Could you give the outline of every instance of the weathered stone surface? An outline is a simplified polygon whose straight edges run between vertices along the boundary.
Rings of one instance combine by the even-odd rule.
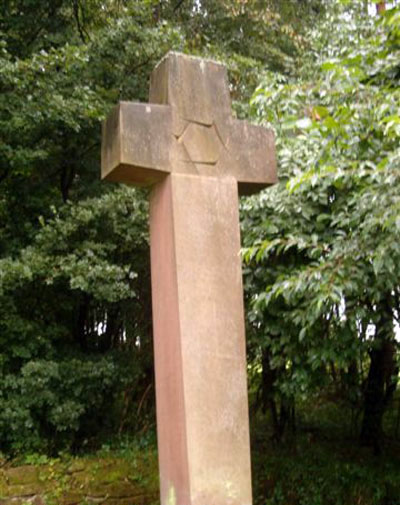
[[[223,146],[216,132],[214,125],[208,126],[193,123],[189,123],[187,127],[179,139],[183,144],[188,154],[190,160],[194,163],[199,163],[216,164],[219,158],[220,151]]]
[[[249,194],[259,190],[267,185],[277,183],[275,147],[275,141],[273,132],[260,126],[250,124],[246,121],[237,120],[233,120],[228,123],[229,134],[227,135],[226,150],[228,156],[226,160],[221,160],[220,170],[222,175],[229,166],[231,174],[238,180],[239,188],[240,194]]]
[[[102,156],[102,177],[111,181],[123,180],[128,183],[139,185],[151,185],[161,179],[165,174],[171,171],[170,159],[171,143],[174,139],[172,132],[172,115],[170,107],[146,104],[121,102],[112,112],[103,127]]]
[[[222,64],[210,60],[206,60],[174,52],[170,52],[156,67],[152,74],[150,88],[149,102],[171,105],[184,120],[210,126],[218,118],[223,121],[231,115],[231,103],[226,69]]]
[[[27,465],[16,467],[10,468],[7,472],[7,477],[6,477],[8,484],[13,486],[16,485],[27,485],[31,483],[35,483],[38,481],[39,473],[38,467]]]
[[[38,466],[24,466],[12,468],[3,468],[0,472],[0,505],[24,505],[28,504],[43,505],[79,505],[87,503],[100,503],[104,505],[156,505],[158,501],[158,483],[155,479],[157,467],[155,454],[149,454],[140,459],[136,458],[134,462],[115,459],[101,459],[73,460],[69,465],[62,462]],[[148,478],[142,477],[144,473]]]
[[[87,497],[86,493],[82,493],[82,489],[81,493],[74,491],[70,491],[66,490],[68,491],[63,492],[60,497],[59,500],[62,504],[63,505],[74,505],[79,504]]]
[[[31,496],[28,496],[18,497],[7,499],[0,499],[0,505],[25,505],[29,504],[34,505],[46,505],[44,498],[40,495],[35,495]]]
[[[134,185],[150,186],[159,182],[169,173],[179,173],[205,176],[234,177],[238,183],[240,193],[251,193],[277,181],[273,131],[231,118],[229,90],[225,66],[217,63],[170,52],[155,69],[151,80],[150,99],[152,104],[121,102],[112,112],[103,126],[102,157],[102,177],[110,181],[119,181]]]
[[[151,81],[149,105],[123,103],[112,113],[103,130],[102,175],[109,180],[154,186],[150,203],[151,257],[156,379],[157,419],[161,494],[161,505],[251,505],[251,485],[244,326],[237,191],[250,193],[277,181],[273,133],[267,130],[232,118],[226,68],[218,63],[170,52],[154,70]]]
[[[161,488],[161,502],[166,505],[175,495],[177,504],[207,505],[246,505],[251,503],[251,487],[244,330],[237,189],[235,178],[222,179],[173,174],[155,188],[151,201],[151,250],[154,315],[158,429]]]

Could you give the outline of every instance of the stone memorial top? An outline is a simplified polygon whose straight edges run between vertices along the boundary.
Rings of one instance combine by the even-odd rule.
[[[238,181],[240,194],[251,193],[276,182],[275,149],[272,131],[232,117],[229,87],[226,68],[217,62],[171,52],[156,66],[151,78],[149,104],[122,102],[115,107],[105,124],[102,147],[102,178],[144,186],[149,186],[159,181],[168,173],[176,173],[211,176],[232,176]]]

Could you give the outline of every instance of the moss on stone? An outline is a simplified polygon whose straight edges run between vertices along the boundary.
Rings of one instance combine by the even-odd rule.
[[[152,453],[139,453],[132,458],[104,457],[90,457],[54,460],[45,465],[27,465],[16,467],[4,467],[0,473],[0,505],[15,505],[29,503],[39,503],[45,505],[83,505],[93,503],[108,505],[152,505],[158,503],[158,472],[156,454]]]

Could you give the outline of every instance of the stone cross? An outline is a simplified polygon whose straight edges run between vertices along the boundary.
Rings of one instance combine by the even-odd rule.
[[[219,63],[169,52],[154,70],[151,79],[149,104],[120,102],[103,125],[102,158],[102,177],[106,180],[153,187],[150,199],[150,237],[157,418],[161,505],[250,505],[252,501],[250,460],[245,339],[238,204],[238,193],[249,193],[276,182],[274,139],[272,131],[232,118],[226,68]]]

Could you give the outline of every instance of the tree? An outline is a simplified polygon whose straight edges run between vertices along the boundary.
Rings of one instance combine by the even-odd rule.
[[[381,19],[365,18],[362,2],[353,2],[349,5],[334,1],[322,26],[312,33],[310,55],[304,66],[304,76],[299,80],[270,76],[253,97],[253,109],[260,120],[269,122],[276,130],[281,181],[279,185],[243,203],[243,215],[247,296],[250,304],[249,321],[255,355],[261,354],[264,369],[273,371],[274,393],[263,393],[271,404],[279,397],[283,405],[332,382],[347,393],[348,400],[355,405],[360,398],[363,403],[362,442],[380,450],[382,445],[382,417],[397,384],[397,346],[393,326],[399,315],[399,182],[398,172],[400,123],[399,110],[399,8],[389,9]]]
[[[289,74],[295,67],[294,61],[302,47],[303,25],[297,22],[295,8],[274,2],[249,3],[244,10],[242,1],[195,2],[96,0],[7,0],[0,6],[0,223],[0,449],[10,455],[23,450],[45,450],[54,453],[63,448],[75,448],[101,443],[101,437],[120,431],[136,432],[153,423],[152,396],[152,355],[146,194],[99,183],[100,123],[118,100],[147,100],[149,74],[157,62],[170,48],[223,59],[228,63],[237,113],[244,116],[248,109],[246,102],[257,82],[260,67],[268,66]],[[318,1],[298,2],[305,19],[313,19]]]

